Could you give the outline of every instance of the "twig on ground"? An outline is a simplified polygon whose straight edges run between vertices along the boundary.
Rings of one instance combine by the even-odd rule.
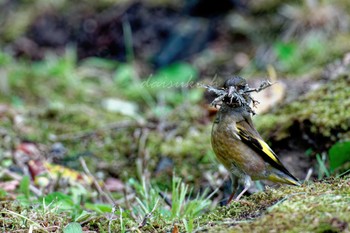
[[[299,193],[294,193],[290,194],[287,196],[286,196],[275,203],[267,208],[267,211],[271,211],[271,210],[285,201],[295,196],[300,195],[307,195],[307,193],[305,192],[297,192]]]
[[[304,182],[308,181],[310,179],[313,172],[313,168],[309,168],[306,176],[304,180]]]
[[[92,178],[94,184],[97,190],[101,195],[105,197],[109,204],[110,203],[112,205],[116,204],[115,203],[113,199],[105,192],[103,190],[96,179],[89,170],[84,159],[81,156],[79,159],[85,173]]]
[[[159,194],[165,202],[171,209],[172,207],[172,202],[163,192],[159,192]]]

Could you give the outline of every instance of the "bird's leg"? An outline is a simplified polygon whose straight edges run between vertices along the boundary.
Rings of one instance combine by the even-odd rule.
[[[239,194],[235,199],[235,201],[238,201],[243,195],[250,187],[252,184],[251,178],[248,176],[245,177],[244,187],[243,191],[240,193]]]
[[[232,173],[231,177],[232,187],[232,193],[229,198],[226,205],[229,205],[233,198],[238,188],[239,180],[239,179],[236,175],[235,177]]]
[[[249,188],[251,186],[245,186],[245,187],[241,193],[239,193],[239,194],[235,199],[235,201],[238,201]]]
[[[233,199],[234,195],[235,195],[235,191],[233,191],[228,200],[226,205],[229,205]]]

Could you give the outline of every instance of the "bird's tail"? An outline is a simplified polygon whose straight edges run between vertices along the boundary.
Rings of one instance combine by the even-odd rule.
[[[281,173],[283,174],[271,173],[268,177],[267,179],[274,182],[282,183],[292,185],[299,186],[301,185],[297,178],[293,177],[295,176],[291,176]]]

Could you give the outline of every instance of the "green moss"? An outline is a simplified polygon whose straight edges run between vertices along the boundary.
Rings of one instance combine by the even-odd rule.
[[[37,141],[45,142],[48,140],[56,140],[56,136],[61,140],[69,139],[71,140],[80,135],[84,135],[89,136],[89,131],[94,132],[108,124],[117,120],[125,119],[125,117],[107,112],[97,108],[81,104],[68,104],[60,103],[60,104],[48,106],[43,105],[40,110],[36,107],[32,108],[28,107],[29,110],[23,111],[24,123],[28,130],[24,133],[20,137]]]
[[[338,182],[333,182],[330,184],[321,183],[315,184],[310,184],[306,187],[301,188],[299,193],[296,192],[285,197],[285,199],[277,204],[269,208],[267,212],[260,218],[253,222],[248,224],[246,223],[235,226],[234,230],[250,231],[254,229],[260,232],[270,231],[273,229],[279,232],[283,231],[302,232],[322,232],[330,228],[336,228],[340,226],[333,225],[334,221],[346,223],[343,227],[348,228],[347,225],[350,221],[350,206],[349,208],[350,199],[349,195],[350,189],[348,185],[349,179]],[[276,195],[280,196],[281,194],[278,190]],[[345,230],[337,228],[336,231],[340,231]]]
[[[308,183],[300,187],[296,187],[284,186],[278,189],[269,189],[265,192],[257,193],[238,202],[233,202],[229,207],[221,207],[198,220],[203,229],[207,229],[211,232],[217,232],[221,231],[228,232],[323,232],[327,230],[338,232],[345,230],[349,230],[350,216],[350,209],[349,205],[350,201],[350,185],[349,187],[350,177],[342,179],[335,178],[326,180],[322,182]]]
[[[298,126],[304,133],[308,133],[314,135],[320,135],[334,141],[341,139],[345,139],[349,137],[348,133],[350,122],[350,78],[348,75],[344,75],[335,80],[333,80],[314,91],[308,93],[297,100],[281,108],[274,113],[260,116],[256,119],[259,132],[268,132],[263,136],[268,136],[278,140],[286,138],[290,135],[289,130],[292,125]]]
[[[1,214],[0,223],[0,229],[7,231],[12,230],[29,230],[30,226],[34,227],[36,232],[47,232],[54,229],[63,229],[63,227],[71,221],[71,220],[67,213],[58,213],[49,208],[45,209],[36,207],[37,208],[26,207],[15,201],[10,202],[0,202],[0,216]],[[52,228],[49,227],[52,226]]]

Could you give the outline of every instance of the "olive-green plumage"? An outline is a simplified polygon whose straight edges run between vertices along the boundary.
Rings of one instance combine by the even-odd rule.
[[[266,180],[293,185],[300,185],[297,179],[288,171],[268,145],[264,141],[256,130],[251,119],[251,114],[246,110],[245,106],[234,106],[223,102],[217,114],[212,130],[211,141],[213,149],[219,161],[231,172],[234,189],[237,187],[239,181],[244,183],[245,189],[236,197],[237,201],[249,187],[251,184],[251,180]],[[238,84],[228,80],[225,85],[229,84],[234,85]],[[230,200],[234,197],[232,194]]]

